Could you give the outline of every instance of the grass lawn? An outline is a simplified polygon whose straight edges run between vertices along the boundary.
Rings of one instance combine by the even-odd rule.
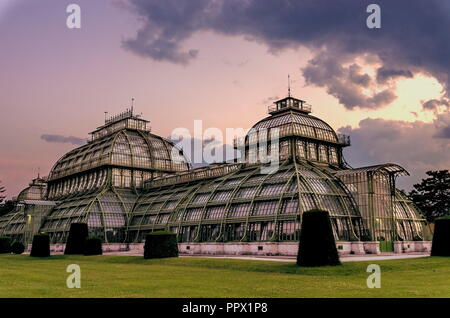
[[[440,258],[436,257],[387,261],[355,262],[345,263],[339,267],[299,268],[293,263],[266,261],[196,258],[178,258],[154,260],[145,260],[141,257],[131,256],[53,256],[47,259],[32,258],[27,255],[0,255],[0,297],[187,297],[422,297],[450,297],[450,258]],[[369,289],[366,285],[367,274],[366,269],[371,262],[381,266],[381,289]],[[66,282],[68,275],[65,268],[70,264],[78,264],[81,268],[81,289],[67,289]]]

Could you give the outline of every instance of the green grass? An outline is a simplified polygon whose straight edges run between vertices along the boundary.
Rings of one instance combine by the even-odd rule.
[[[26,255],[0,255],[0,297],[187,297],[422,297],[450,297],[450,258],[435,257],[386,261],[358,262],[345,263],[339,267],[299,268],[293,263],[265,261],[200,258],[177,258],[153,260],[145,260],[141,257],[131,256],[53,256],[47,259],[33,258]],[[368,274],[365,269],[371,262],[381,266],[381,289],[370,289],[365,285]],[[66,282],[68,275],[65,268],[70,264],[78,264],[81,268],[81,289],[67,289]]]

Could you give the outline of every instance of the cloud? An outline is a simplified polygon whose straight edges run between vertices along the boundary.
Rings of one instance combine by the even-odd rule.
[[[144,57],[148,57],[158,61],[165,61],[180,64],[187,64],[198,56],[198,50],[194,48],[183,50],[181,45],[182,41],[190,37],[193,33],[201,28],[205,10],[208,6],[208,1],[203,0],[183,1],[172,0],[162,1],[131,0],[125,2],[125,6],[137,15],[143,22],[143,26],[137,32],[135,37],[124,40],[122,44],[124,48]]]
[[[272,53],[288,48],[297,48],[301,46],[309,48],[315,56],[303,71],[309,75],[308,84],[324,87],[346,107],[352,110],[356,107],[372,109],[382,107],[395,99],[393,92],[394,87],[388,86],[375,89],[368,95],[362,93],[362,88],[374,82],[354,66],[343,70],[339,68],[344,61],[348,62],[366,54],[374,56],[379,63],[376,81],[378,85],[399,77],[411,78],[418,72],[431,75],[440,81],[449,96],[450,40],[450,17],[448,13],[450,5],[447,1],[435,0],[424,1],[420,0],[401,1],[381,0],[376,1],[381,6],[382,29],[367,29],[366,24],[367,14],[366,7],[374,1],[365,0],[357,1],[335,0],[305,0],[301,1],[281,0],[266,1],[252,0],[124,0],[128,9],[136,14],[143,23],[133,38],[124,41],[123,46],[132,52],[159,61],[164,61],[186,65],[198,56],[199,51],[195,48],[183,48],[184,42],[197,32],[208,31],[231,36],[241,36],[249,40],[265,44]],[[330,80],[317,74],[311,74],[315,67],[324,68],[314,62],[317,58],[330,63],[334,61],[339,64],[326,72],[331,75]],[[353,96],[345,97],[352,90],[356,90]],[[346,89],[348,83],[352,84],[352,89]],[[319,68],[316,72],[325,72]]]
[[[446,107],[444,108],[450,109],[450,102],[447,98],[443,98],[439,100],[437,99],[432,99],[422,103],[422,106],[424,110],[434,111],[438,111],[441,107]]]
[[[382,67],[380,67],[377,71],[377,80],[379,83],[383,83],[390,79],[400,77],[412,78],[413,77],[413,73],[411,71],[407,70],[389,69]]]
[[[42,136],[41,134],[41,139],[47,142],[56,143],[69,143],[75,145],[81,145],[86,144],[87,140],[88,139],[84,139],[72,136],[53,135],[47,134],[43,134]]]
[[[307,66],[303,68],[303,75],[307,84],[315,85],[321,87],[325,87],[328,93],[337,98],[340,103],[349,109],[360,108],[375,109],[388,104],[395,100],[394,86],[389,85],[378,91],[374,91],[370,96],[363,91],[371,86],[373,79],[367,74],[362,72],[361,66],[355,63],[345,66],[347,59],[341,56],[332,56],[326,51],[322,51],[309,61]]]
[[[274,102],[280,99],[280,97],[278,96],[273,96],[263,99],[261,103],[264,104],[269,104]]]
[[[429,170],[448,169],[450,160],[450,113],[439,115],[433,122],[429,123],[418,121],[411,123],[409,122],[369,118],[362,120],[357,128],[345,127],[340,128],[338,132],[351,135],[352,145],[344,150],[345,159],[354,167],[364,166],[388,162],[400,164],[411,173],[411,177],[400,179],[402,187],[409,188],[425,176],[425,172]]]
[[[450,124],[440,129],[435,136],[439,138],[446,138],[450,139]]]

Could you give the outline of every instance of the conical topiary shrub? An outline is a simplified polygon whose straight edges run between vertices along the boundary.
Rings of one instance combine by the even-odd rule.
[[[70,229],[65,249],[64,254],[68,255],[79,254],[83,255],[85,246],[86,240],[88,236],[88,225],[85,223],[71,223]]]
[[[33,237],[32,247],[31,251],[30,256],[35,257],[49,257],[50,255],[50,243],[49,236],[46,234],[38,234]]]
[[[435,220],[435,224],[433,238],[432,243],[431,256],[450,256],[450,217],[444,217],[442,218],[438,218]]]
[[[102,240],[99,238],[88,238],[86,241],[84,252],[84,255],[88,256],[93,255],[102,255]]]
[[[25,250],[25,245],[20,242],[14,242],[11,246],[11,252],[15,254],[22,254]]]
[[[178,257],[178,246],[176,236],[176,234],[165,231],[158,231],[147,234],[145,243],[144,248],[144,258],[147,259],[157,258]]]
[[[312,210],[303,213],[302,223],[300,236],[299,249],[297,260],[297,265],[307,267],[314,266],[339,265],[340,263],[338,252],[333,234],[332,227],[328,211],[316,210]]]
[[[7,254],[11,253],[11,241],[9,237],[2,236],[1,238],[0,236],[0,254],[9,253]]]

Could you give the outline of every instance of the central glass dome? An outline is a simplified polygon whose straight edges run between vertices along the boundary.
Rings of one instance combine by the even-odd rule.
[[[301,136],[334,143],[338,143],[338,137],[332,127],[320,119],[305,113],[297,112],[289,109],[287,112],[279,113],[269,116],[256,123],[253,127],[254,130],[278,128],[280,129],[280,137],[290,135],[294,135]]]
[[[345,165],[342,153],[342,148],[350,145],[350,141],[349,137],[342,135],[338,135],[331,126],[322,120],[314,116],[310,115],[311,110],[311,106],[304,101],[290,96],[277,101],[268,108],[270,116],[258,121],[250,130],[244,139],[239,139],[239,145],[235,142],[235,146],[241,153],[245,152],[245,162],[250,163],[265,162],[264,153],[273,160],[277,156],[274,152],[276,150],[280,160],[284,160],[290,157],[326,164],[338,168],[344,168]]]

